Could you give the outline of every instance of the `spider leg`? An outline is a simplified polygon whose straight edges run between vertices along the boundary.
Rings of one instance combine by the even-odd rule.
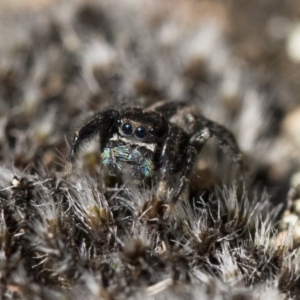
[[[210,137],[214,137],[217,141],[219,145],[224,151],[224,152],[228,154],[233,161],[238,164],[242,172],[246,171],[247,168],[243,159],[243,156],[234,136],[228,129],[221,125],[208,119],[201,115],[195,116],[195,119],[204,129],[197,135],[197,133],[190,139],[194,141],[195,145],[200,144],[203,142],[205,143]],[[208,131],[208,134],[205,134],[205,130]]]
[[[165,118],[169,120],[180,111],[186,107],[188,107],[187,103],[182,101],[178,102],[174,101],[162,101],[158,102],[148,108],[150,110],[155,110],[161,113],[165,116]]]
[[[192,146],[188,146],[182,162],[184,166],[180,175],[180,182],[178,187],[174,193],[170,205],[175,205],[179,197],[183,191],[187,184],[193,167],[196,161],[197,157],[197,150]]]
[[[196,148],[199,153],[201,153],[200,152],[208,139],[211,138],[211,133],[208,128],[205,127],[205,128],[200,131],[195,133],[190,139],[190,145],[191,145],[195,148]]]
[[[72,143],[69,154],[69,158],[70,162],[67,164],[65,172],[67,176],[71,172],[72,166],[76,160],[80,151],[82,145],[92,139],[95,135],[99,134],[102,140],[106,138],[110,128],[115,120],[119,114],[116,110],[108,110],[104,112],[97,114],[91,121],[86,124],[75,133],[73,137]]]
[[[179,145],[182,132],[177,126],[171,124],[169,127],[168,134],[165,140],[161,150],[160,159],[160,171],[158,187],[157,195],[159,199],[165,200],[166,198],[167,190],[170,185],[169,183],[170,179],[170,175],[175,171],[177,156],[178,158]]]
[[[189,179],[190,174],[197,157],[197,150],[192,146],[188,145],[189,140],[187,135],[176,125],[170,124],[169,127],[169,131],[162,148],[160,157],[161,161],[160,174],[157,195],[159,199],[165,200],[167,195],[167,190],[171,185],[170,183],[171,175],[181,170],[180,176],[180,180],[179,185],[172,194],[170,204],[171,206],[175,205],[178,199],[185,187]]]

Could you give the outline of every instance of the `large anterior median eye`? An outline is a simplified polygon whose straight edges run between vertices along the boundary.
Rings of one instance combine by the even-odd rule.
[[[142,139],[146,137],[147,136],[147,132],[146,128],[139,126],[141,127],[137,127],[135,130],[135,136],[138,138]]]
[[[124,125],[123,123],[122,129],[123,133],[127,135],[131,135],[133,131],[132,126],[130,123],[125,123]]]

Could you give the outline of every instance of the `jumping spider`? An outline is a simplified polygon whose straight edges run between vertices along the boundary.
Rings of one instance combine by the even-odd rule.
[[[81,145],[97,134],[100,134],[102,163],[108,171],[109,175],[114,176],[124,172],[126,168],[134,179],[142,182],[158,174],[158,186],[157,195],[158,199],[165,199],[167,190],[170,186],[170,175],[179,173],[180,177],[178,186],[171,197],[171,202],[175,203],[188,182],[191,171],[199,153],[207,140],[211,137],[215,137],[220,146],[242,167],[242,154],[232,134],[224,127],[204,117],[195,107],[184,102],[160,102],[146,109],[133,107],[120,112],[114,109],[110,109],[98,114],[78,131],[74,135],[69,155],[70,162],[69,167],[75,164]]]

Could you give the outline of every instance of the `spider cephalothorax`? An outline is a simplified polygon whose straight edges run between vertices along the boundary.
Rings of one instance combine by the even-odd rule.
[[[226,150],[233,159],[242,165],[242,155],[232,134],[224,127],[205,118],[195,107],[183,102],[160,102],[148,109],[134,108],[126,109],[122,112],[111,109],[98,114],[89,122],[76,132],[74,136],[69,156],[71,164],[75,163],[81,144],[91,138],[96,134],[100,134],[102,163],[108,171],[109,175],[115,176],[126,171],[134,180],[141,181],[150,178],[157,174],[159,182],[158,189],[158,198],[164,198],[170,185],[172,174],[180,173],[179,184],[173,195],[172,200],[176,201],[187,183],[189,176],[198,154],[207,140],[212,136],[216,138],[222,148]]]
[[[166,134],[168,129],[168,124],[166,120],[159,112],[142,110],[138,108],[132,108],[127,110],[117,118],[115,122],[112,126],[110,135],[107,139],[107,141],[102,150],[102,161],[104,166],[106,166],[110,175],[116,175],[123,170],[126,165],[130,165],[130,173],[135,180],[142,180],[148,177],[152,177],[154,173],[156,165],[154,161],[157,148],[161,145],[162,139]]]

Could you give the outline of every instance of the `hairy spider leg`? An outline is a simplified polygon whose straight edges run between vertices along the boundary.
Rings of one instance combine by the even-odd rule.
[[[201,130],[200,131],[195,133],[190,139],[190,144],[197,149],[198,153],[200,153],[207,140],[211,137],[211,134],[208,128],[205,128]]]
[[[178,102],[170,101],[160,101],[151,106],[150,106],[149,110],[155,110],[161,113],[165,116],[165,118],[169,120],[171,118],[175,115],[179,113],[180,111],[181,110],[188,106],[188,104],[182,101]]]
[[[199,152],[207,140],[211,137],[215,137],[219,145],[231,158],[235,162],[240,166],[241,170],[245,171],[246,167],[243,161],[242,157],[242,153],[238,146],[234,136],[228,129],[223,126],[204,117],[200,112],[194,111],[196,109],[194,107],[189,105],[185,102],[166,102],[162,101],[164,102],[159,102],[152,106],[152,108],[160,112],[170,121],[176,123],[177,119],[182,117],[186,119],[189,124],[188,128],[184,128],[191,136],[190,142]],[[190,128],[193,128],[192,132],[188,132]]]
[[[187,135],[176,125],[171,124],[169,125],[168,134],[163,145],[160,156],[160,163],[161,165],[160,170],[160,174],[158,188],[158,199],[166,199],[167,188],[170,186],[170,175],[176,173],[178,170],[178,166],[180,162],[181,153],[187,145],[188,139]],[[178,198],[183,187],[174,194]]]
[[[199,126],[197,127],[204,127],[204,129],[199,132],[198,141],[202,141],[206,142],[210,137],[214,137],[219,145],[225,153],[227,153],[232,160],[239,165],[240,168],[243,173],[248,169],[244,162],[241,150],[239,148],[235,138],[233,134],[225,127],[219,124],[208,119],[201,115],[197,115],[195,119]],[[201,140],[201,132],[204,133],[206,132],[204,130],[208,130],[209,134],[205,141],[205,134],[203,135],[204,139]],[[192,138],[197,144],[197,134],[196,132]]]
[[[187,184],[193,167],[196,161],[198,152],[197,151],[193,146],[188,146],[185,154],[183,158],[183,161],[184,165],[182,169],[182,171],[180,175],[180,181],[179,186],[174,193],[173,197],[172,197],[170,205],[175,205],[179,197],[183,191]]]
[[[78,131],[74,134],[69,156],[70,163],[66,166],[66,173],[70,173],[72,166],[75,162],[80,151],[82,145],[92,139],[95,135],[99,134],[103,145],[104,144],[110,131],[112,125],[115,120],[120,114],[115,110],[108,110],[104,112],[97,114],[91,121],[86,124]]]

